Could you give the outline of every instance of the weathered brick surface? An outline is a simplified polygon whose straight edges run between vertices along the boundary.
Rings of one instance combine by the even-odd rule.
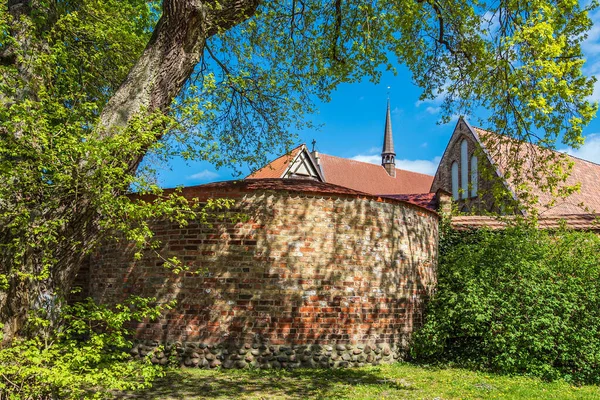
[[[375,199],[336,195],[301,194],[284,191],[255,190],[250,192],[210,192],[211,197],[227,196],[238,199],[233,212],[243,212],[249,219],[245,222],[233,223],[215,218],[211,227],[194,222],[182,228],[169,223],[157,223],[154,229],[157,238],[162,241],[161,257],[176,255],[194,271],[176,276],[164,268],[162,258],[152,251],[145,252],[142,260],[133,260],[131,247],[113,245],[104,247],[92,258],[90,270],[90,292],[99,300],[113,302],[130,295],[154,296],[162,303],[176,298],[178,307],[165,313],[159,321],[138,323],[135,328],[139,339],[161,342],[199,343],[216,349],[233,342],[238,346],[274,346],[339,345],[359,346],[383,344],[400,352],[414,329],[421,324],[424,302],[434,286],[437,252],[438,216],[432,212],[400,202],[382,202]]]

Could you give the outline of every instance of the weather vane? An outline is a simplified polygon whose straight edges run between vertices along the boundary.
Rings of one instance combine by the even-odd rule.
[[[316,141],[314,138],[312,141],[312,152],[316,151],[315,150]]]
[[[390,97],[390,91],[391,87],[389,86],[387,86],[387,98],[389,101]]]

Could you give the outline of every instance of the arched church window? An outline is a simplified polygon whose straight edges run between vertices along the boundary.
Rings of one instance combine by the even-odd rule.
[[[452,163],[451,168],[452,191],[452,195],[454,199],[454,200],[458,200],[459,196],[459,191],[458,180],[459,174],[458,169],[458,164],[456,161]]]
[[[461,141],[461,198],[466,199],[469,193],[468,188],[468,145],[466,140]]]
[[[471,197],[477,197],[478,187],[478,160],[476,155],[471,156]]]

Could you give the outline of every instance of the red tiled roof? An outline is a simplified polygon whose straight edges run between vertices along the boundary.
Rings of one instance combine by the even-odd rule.
[[[300,145],[289,152],[276,159],[269,163],[264,167],[247,176],[247,179],[279,178],[283,177],[282,176],[293,160],[300,151],[304,145]]]
[[[436,209],[428,209],[418,204],[400,199],[379,196],[359,191],[338,185],[306,179],[293,179],[268,178],[264,179],[249,179],[217,182],[200,185],[181,188],[181,193],[185,198],[190,199],[196,198],[201,201],[212,198],[226,197],[227,198],[239,197],[239,193],[244,193],[263,190],[268,191],[280,191],[305,194],[346,196],[350,197],[370,199],[388,203],[407,203],[430,212],[437,215]],[[157,196],[149,195],[145,195],[140,197],[147,201],[153,200]],[[164,189],[164,196],[172,192],[180,189]],[[134,198],[139,196],[132,195]]]
[[[544,149],[536,145],[528,143],[518,143],[514,140],[501,137],[494,133],[478,128],[473,128],[486,148],[488,153],[501,174],[505,174],[511,162],[517,157],[523,162],[524,178],[531,188],[532,194],[538,197],[540,206],[536,207],[541,215],[563,215],[600,212],[600,165],[555,151]],[[535,176],[537,157],[546,156],[554,157],[558,160],[561,156],[573,163],[573,167],[570,175],[562,186],[571,186],[580,183],[580,191],[572,194],[564,199],[557,199],[554,204],[547,207],[552,200],[552,196],[536,184],[542,179]],[[508,179],[508,183],[514,191],[512,179]]]
[[[420,194],[410,194],[390,195],[386,195],[381,197],[391,198],[404,201],[413,204],[426,208],[433,211],[437,211],[437,202],[435,193],[422,193]]]
[[[396,169],[396,178],[391,177],[385,170],[383,166],[328,155],[324,154],[320,154],[323,173],[327,182],[373,194],[405,194],[428,193],[433,181],[433,176],[399,169]]]
[[[404,170],[396,169],[396,178],[391,177],[382,166],[333,156],[325,154],[320,154],[321,168],[326,182],[375,195],[384,194],[405,194],[428,193],[433,181],[433,176]],[[281,178],[291,162],[304,145],[301,145],[285,155],[276,159],[264,167],[249,175],[246,179]]]
[[[600,222],[598,215],[588,214],[567,214],[565,215],[547,215],[541,216],[538,220],[538,227],[546,229],[556,229],[560,227],[563,222],[568,227],[577,230],[589,230],[600,231]],[[452,218],[451,223],[454,229],[461,231],[486,227],[493,230],[506,228],[507,222],[504,220],[489,216],[456,216]],[[514,217],[506,217],[509,221]]]
[[[200,193],[205,194],[209,192],[219,193],[236,192],[249,192],[259,190],[269,190],[321,194],[329,194],[346,195],[366,197],[375,197],[366,193],[340,186],[308,179],[292,179],[267,178],[263,179],[250,179],[227,181],[217,182],[183,188],[183,195],[186,197],[194,197],[195,193]]]

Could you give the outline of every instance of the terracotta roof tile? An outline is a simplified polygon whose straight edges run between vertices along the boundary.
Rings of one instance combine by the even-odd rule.
[[[437,211],[437,201],[435,193],[423,193],[419,194],[411,194],[389,195],[385,195],[381,197],[391,198],[404,201],[413,204],[426,208],[433,211]]]
[[[374,195],[334,184],[321,182],[315,180],[303,179],[293,179],[267,178],[265,179],[248,179],[217,182],[200,185],[181,188],[181,193],[185,198],[190,199],[196,198],[202,201],[212,198],[227,197],[239,197],[239,193],[244,193],[256,191],[282,191],[303,194],[345,196],[345,197],[371,199],[381,202],[410,204],[437,216],[437,212],[433,209],[428,209],[419,204],[399,199]],[[150,201],[156,198],[154,195],[145,195],[140,198]],[[167,195],[177,189],[165,189],[163,194]],[[131,196],[135,198],[139,197],[135,195]]]
[[[300,151],[304,145],[300,145],[289,152],[276,159],[269,163],[264,167],[258,170],[246,177],[246,179],[253,179],[276,178],[280,178],[289,166],[291,161],[293,160]]]
[[[587,230],[600,231],[600,215],[596,214],[566,214],[564,215],[545,215],[540,217],[538,221],[538,227],[548,229],[556,229],[560,227],[563,222],[568,227],[577,230]],[[456,216],[452,218],[451,223],[454,229],[461,231],[486,227],[490,229],[502,229],[507,226],[507,222],[490,216]],[[510,222],[511,217],[508,217]]]
[[[250,179],[227,181],[217,182],[183,188],[183,193],[186,197],[194,192],[226,192],[230,191],[243,192],[249,192],[259,190],[269,190],[321,194],[332,194],[358,196],[373,196],[366,193],[333,184],[320,182],[315,180],[303,179],[292,179],[267,178],[263,179]]]
[[[537,182],[531,176],[529,171],[535,171],[534,158],[547,152],[549,156],[558,157],[564,156],[573,163],[573,169],[565,184],[569,186],[581,183],[580,191],[575,193],[564,199],[557,199],[553,205],[546,207],[551,202],[552,198],[550,194],[540,188],[534,183],[530,184],[534,195],[538,197],[540,206],[537,207],[540,214],[547,215],[567,215],[572,214],[600,212],[600,165],[555,151],[544,149],[536,145],[528,143],[521,143],[518,150],[514,150],[518,146],[515,140],[504,138],[498,139],[500,135],[478,128],[473,128],[486,148],[488,153],[502,174],[506,171],[512,157],[518,156],[524,161],[523,170],[527,172],[530,177],[528,182]],[[512,187],[510,179],[508,183]]]
[[[399,169],[396,169],[396,177],[394,178],[387,174],[383,166],[328,155],[324,154],[320,154],[323,173],[327,182],[373,194],[405,194],[428,193],[433,181],[433,176]]]
[[[433,181],[433,176],[400,169],[396,169],[396,177],[391,177],[385,170],[383,166],[333,156],[325,154],[320,154],[321,168],[326,182],[375,195],[386,194],[405,194],[428,193]],[[289,153],[276,159],[264,167],[249,175],[246,179],[281,178],[291,162],[301,150],[304,145],[300,145]]]

